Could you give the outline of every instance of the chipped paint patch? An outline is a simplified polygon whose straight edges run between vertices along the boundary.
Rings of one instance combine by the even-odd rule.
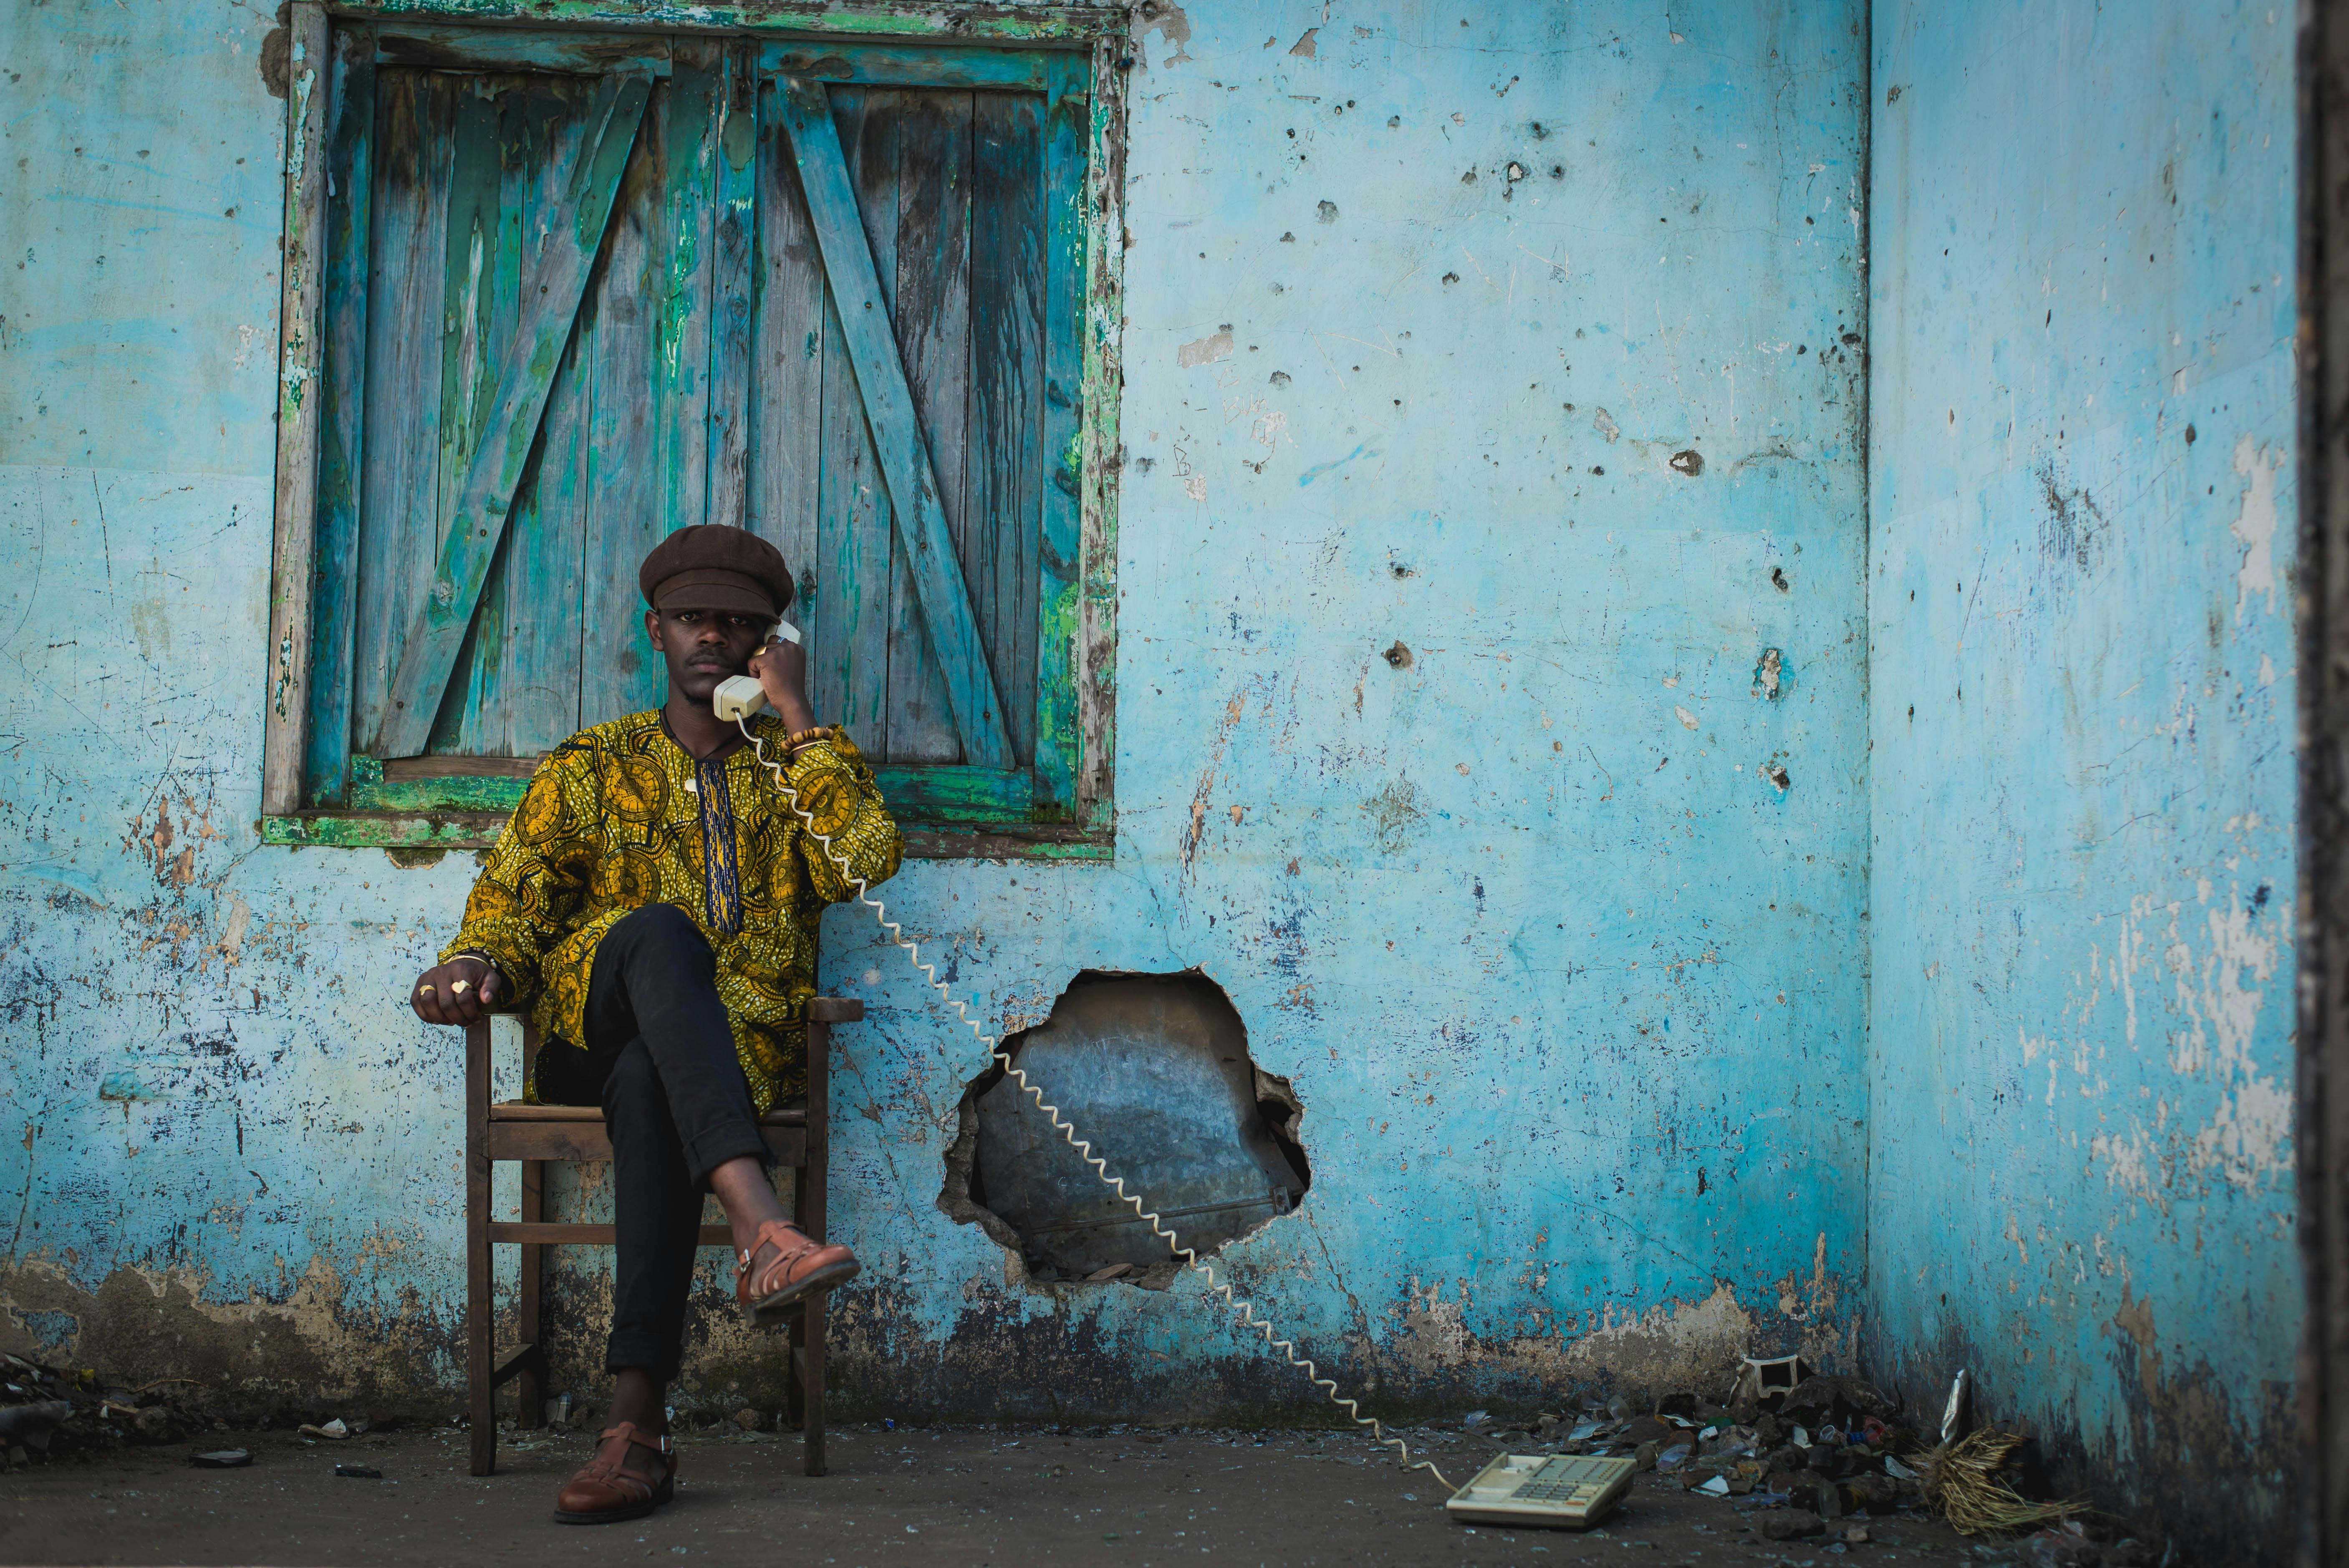
[[[1177,352],[1177,365],[1183,368],[1192,368],[1228,358],[1234,351],[1235,341],[1232,330],[1227,325],[1208,335],[1180,346]]]
[[[2250,597],[2255,593],[2264,595],[2266,613],[2274,614],[2278,585],[2273,545],[2279,522],[2275,477],[2284,462],[2283,452],[2261,446],[2248,433],[2237,440],[2232,458],[2233,471],[2246,480],[2239,511],[2229,529],[2244,548],[2237,579],[2236,621],[2241,621]]]

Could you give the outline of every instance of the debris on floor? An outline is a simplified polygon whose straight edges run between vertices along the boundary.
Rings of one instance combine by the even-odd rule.
[[[2008,1540],[1973,1548],[1973,1561],[1982,1568],[2155,1568],[2167,1555],[2131,1537],[2106,1542],[2095,1540],[2078,1521],[2071,1521],[2019,1540]]]
[[[0,1449],[33,1448],[46,1450],[51,1436],[74,1413],[72,1404],[62,1400],[50,1400],[0,1407]]]
[[[182,1378],[165,1378],[135,1389],[106,1388],[94,1371],[56,1369],[12,1354],[0,1358],[0,1466],[12,1469],[49,1454],[53,1446],[103,1448],[123,1443],[158,1444],[178,1441],[211,1424],[205,1416],[187,1407],[186,1392],[202,1393],[202,1386]]]
[[[1831,1552],[1869,1542],[1866,1521],[1874,1516],[1940,1517],[1963,1534],[2006,1542],[1984,1550],[2020,1553],[1997,1561],[2055,1568],[2135,1568],[2137,1542],[2100,1543],[2075,1518],[2085,1507],[2075,1501],[2034,1501],[2025,1495],[2029,1437],[1989,1427],[1935,1441],[1972,1418],[1971,1383],[1961,1373],[1940,1426],[1910,1427],[1898,1400],[1862,1378],[1811,1372],[1797,1357],[1745,1360],[1722,1405],[1686,1391],[1651,1400],[1645,1411],[1620,1398],[1516,1422],[1477,1409],[1458,1421],[1460,1431],[1505,1451],[1620,1457],[1696,1496],[1725,1500],[1766,1540],[1824,1540]],[[2019,1544],[2006,1538],[2053,1525]]]
[[[222,1449],[191,1453],[189,1460],[191,1466],[203,1469],[235,1469],[249,1467],[253,1461],[251,1450],[242,1448]]]

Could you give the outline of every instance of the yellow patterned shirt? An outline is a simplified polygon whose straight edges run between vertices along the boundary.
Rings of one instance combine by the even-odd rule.
[[[585,1044],[584,1017],[597,944],[615,923],[637,908],[668,903],[689,913],[710,944],[739,1056],[759,1111],[805,1093],[804,1002],[813,994],[820,913],[826,904],[850,897],[854,887],[808,834],[747,745],[720,759],[698,762],[670,738],[657,709],[597,725],[564,742],[540,765],[470,896],[461,930],[440,957],[474,953],[490,958],[515,988],[508,1006],[526,1011],[543,1040]],[[786,770],[802,807],[857,874],[876,884],[896,871],[901,840],[860,751],[837,729],[802,748]],[[782,758],[785,727],[771,713],[752,721],[771,759]]]

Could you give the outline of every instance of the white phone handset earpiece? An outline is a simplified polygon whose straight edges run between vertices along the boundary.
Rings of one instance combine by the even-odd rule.
[[[742,676],[729,678],[719,684],[713,694],[713,707],[716,717],[722,721],[737,722],[763,711],[769,706],[763,688],[755,676]],[[798,645],[802,641],[800,631],[789,622],[779,622],[774,634],[780,638]]]

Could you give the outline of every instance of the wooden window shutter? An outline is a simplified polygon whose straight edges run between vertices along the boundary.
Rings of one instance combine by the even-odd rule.
[[[575,730],[662,701],[661,661],[642,645],[636,564],[666,531],[697,521],[740,522],[774,539],[796,570],[815,708],[864,748],[900,820],[948,825],[1071,820],[1078,801],[1076,605],[1087,59],[1075,52],[792,46],[708,37],[570,35],[371,22],[336,25],[331,123],[303,803],[316,811],[488,813],[511,808],[537,758]]]

